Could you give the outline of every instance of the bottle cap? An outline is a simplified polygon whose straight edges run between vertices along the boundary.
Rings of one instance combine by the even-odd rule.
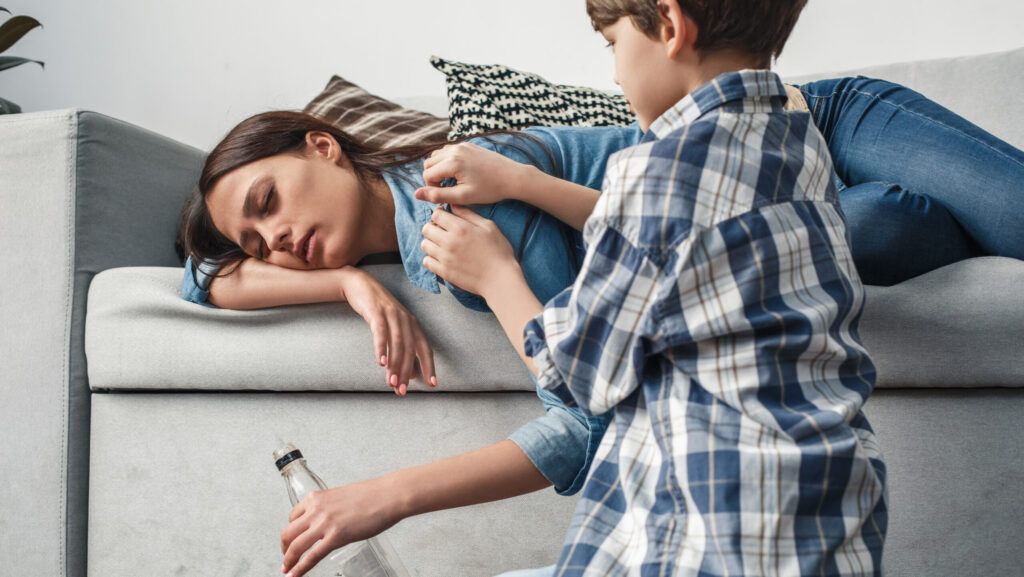
[[[304,458],[301,452],[290,443],[274,452],[275,464],[279,471],[293,461]]]

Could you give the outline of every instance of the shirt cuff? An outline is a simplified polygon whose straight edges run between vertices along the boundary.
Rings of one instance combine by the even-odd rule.
[[[181,288],[181,296],[184,300],[209,307],[217,308],[208,302],[209,294],[209,284],[220,268],[216,265],[205,261],[197,267],[193,264],[191,257],[186,260]]]
[[[607,427],[610,414],[587,418],[579,408],[566,407],[553,393],[537,387],[537,393],[547,410],[545,415],[528,423],[513,433],[509,438],[519,446],[542,475],[553,484],[557,493],[561,495],[573,495],[582,488],[597,448]]]
[[[552,392],[568,407],[575,407],[576,403],[561,374],[558,370],[547,344],[542,312],[528,322],[524,330],[524,351],[526,355],[532,358],[537,374],[535,381],[539,388]]]

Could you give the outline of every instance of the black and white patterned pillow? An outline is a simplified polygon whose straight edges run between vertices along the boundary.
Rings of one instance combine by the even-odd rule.
[[[515,70],[502,65],[475,65],[449,61],[433,56],[430,63],[445,75],[448,95],[449,139],[493,130],[525,128],[531,126],[592,126],[627,125],[636,120],[622,95],[612,95],[592,88],[552,84],[539,76]]]

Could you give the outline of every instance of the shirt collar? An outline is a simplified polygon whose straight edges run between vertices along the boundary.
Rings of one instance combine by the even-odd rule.
[[[421,249],[422,229],[425,224],[430,222],[434,204],[416,199],[413,194],[418,186],[422,186],[422,175],[423,167],[422,160],[418,160],[401,167],[385,171],[383,176],[391,191],[395,204],[395,222],[402,264],[411,283],[432,293],[440,292],[437,276],[424,267],[422,263],[426,255]]]
[[[782,112],[787,98],[784,86],[777,74],[769,70],[743,70],[724,73],[697,88],[670,108],[652,123],[644,137],[644,142],[663,138],[677,129],[691,124],[702,116],[719,109],[726,112]]]

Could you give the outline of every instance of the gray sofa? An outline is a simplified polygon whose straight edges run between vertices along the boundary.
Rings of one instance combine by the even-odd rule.
[[[290,506],[270,453],[285,441],[295,442],[329,484],[340,484],[494,443],[542,411],[526,373],[493,318],[459,307],[447,294],[431,295],[410,286],[397,264],[369,268],[419,317],[437,353],[440,390],[396,397],[384,387],[364,323],[343,304],[290,307],[250,312],[213,310],[186,303],[177,296],[182,271],[172,248],[178,211],[197,174],[203,152],[94,112],[66,110],[0,117],[0,262],[9,277],[0,290],[0,380],[0,556],[3,575],[73,576],[272,575],[280,569],[279,537]],[[1024,558],[1017,541],[1024,526],[1024,428],[1018,426],[1024,407],[1024,261],[982,257],[947,267],[889,288],[870,287],[861,332],[879,367],[879,387],[866,406],[889,465],[890,529],[884,564],[889,575],[1018,575]],[[576,500],[547,490],[509,501],[410,518],[387,532],[414,576],[490,576],[504,570],[553,562]],[[1024,49],[1006,53],[895,65],[860,72],[917,88],[1021,148],[1024,139]]]

